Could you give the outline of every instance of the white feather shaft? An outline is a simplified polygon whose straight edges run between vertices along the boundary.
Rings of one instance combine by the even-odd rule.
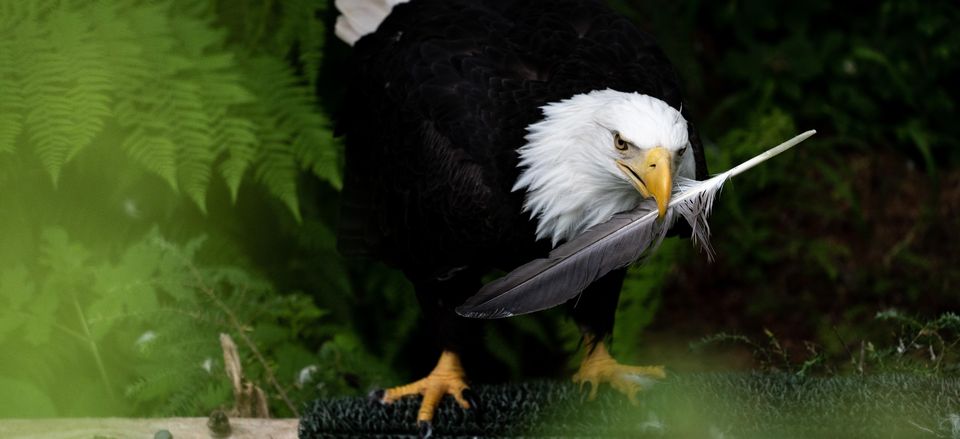
[[[748,160],[722,173],[716,175],[705,181],[705,182],[719,179],[726,180],[740,174],[769,159],[791,148],[815,134],[817,130],[809,130],[759,154]],[[697,196],[703,191],[693,190],[689,190],[676,197],[672,198],[669,206],[673,207],[695,196]],[[655,216],[658,212],[654,211],[650,213]]]
[[[755,166],[760,163],[765,161],[789,149],[817,133],[816,130],[810,130],[796,136],[791,139],[756,156],[725,172],[731,177],[738,175]]]

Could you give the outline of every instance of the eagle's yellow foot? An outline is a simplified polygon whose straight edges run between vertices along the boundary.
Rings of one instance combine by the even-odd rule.
[[[581,390],[585,383],[591,383],[591,389],[588,397],[591,401],[596,398],[599,384],[603,382],[609,383],[613,388],[626,395],[633,404],[637,404],[636,394],[641,390],[652,385],[655,381],[667,377],[663,366],[631,366],[618,363],[608,352],[604,343],[600,342],[589,352],[581,363],[579,370],[572,378],[574,383],[580,384]]]
[[[477,402],[475,397],[465,381],[465,374],[457,354],[449,351],[444,351],[432,372],[426,377],[409,384],[375,392],[374,397],[383,403],[388,404],[410,395],[419,395],[423,398],[419,410],[417,420],[420,426],[422,437],[429,437],[432,433],[431,423],[436,409],[444,395],[450,394],[463,409],[477,408]]]

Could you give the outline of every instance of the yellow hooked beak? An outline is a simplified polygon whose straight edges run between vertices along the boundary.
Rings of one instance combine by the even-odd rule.
[[[659,213],[659,217],[663,217],[669,204],[672,192],[672,170],[671,166],[672,156],[669,151],[661,147],[657,147],[648,151],[646,155],[634,157],[629,159],[617,160],[617,166],[630,180],[633,185],[641,194],[645,198],[653,197],[656,201]]]

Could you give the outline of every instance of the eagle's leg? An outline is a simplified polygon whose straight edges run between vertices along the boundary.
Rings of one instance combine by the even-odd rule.
[[[432,423],[436,409],[446,394],[452,396],[459,406],[467,410],[473,410],[478,417],[479,406],[477,396],[469,387],[459,353],[467,352],[479,336],[475,322],[456,315],[453,308],[463,301],[465,296],[479,288],[479,280],[466,276],[458,276],[438,281],[437,280],[414,282],[421,309],[427,321],[432,323],[434,333],[443,350],[433,370],[425,377],[412,383],[375,392],[372,396],[383,403],[388,404],[405,397],[418,395],[422,397],[417,419],[421,437],[430,437],[432,433]]]
[[[571,377],[575,383],[582,385],[589,383],[591,387],[588,398],[595,399],[600,383],[607,383],[628,397],[632,403],[637,403],[636,394],[645,387],[652,385],[656,380],[665,378],[664,366],[635,366],[620,364],[611,356],[607,348],[607,340],[612,333],[616,309],[626,270],[622,269],[612,272],[597,280],[578,298],[571,301],[573,317],[580,327],[583,337],[583,345],[586,351],[578,372]]]

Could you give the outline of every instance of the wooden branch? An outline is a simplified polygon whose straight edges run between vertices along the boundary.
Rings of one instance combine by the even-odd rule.
[[[40,419],[34,420],[12,419],[0,419],[0,437],[5,438],[40,439],[88,439],[96,437],[123,438],[153,438],[159,430],[168,430],[175,439],[208,439],[212,437],[207,424],[208,418],[167,418],[145,419],[107,418],[85,418],[83,419]],[[230,439],[259,439],[263,438],[282,439],[297,439],[298,419],[231,418],[232,435]]]
[[[262,389],[254,383],[244,378],[242,367],[236,344],[228,334],[220,333],[220,341],[223,352],[225,369],[233,388],[235,405],[229,416],[265,418],[270,418],[269,409],[266,396]]]

